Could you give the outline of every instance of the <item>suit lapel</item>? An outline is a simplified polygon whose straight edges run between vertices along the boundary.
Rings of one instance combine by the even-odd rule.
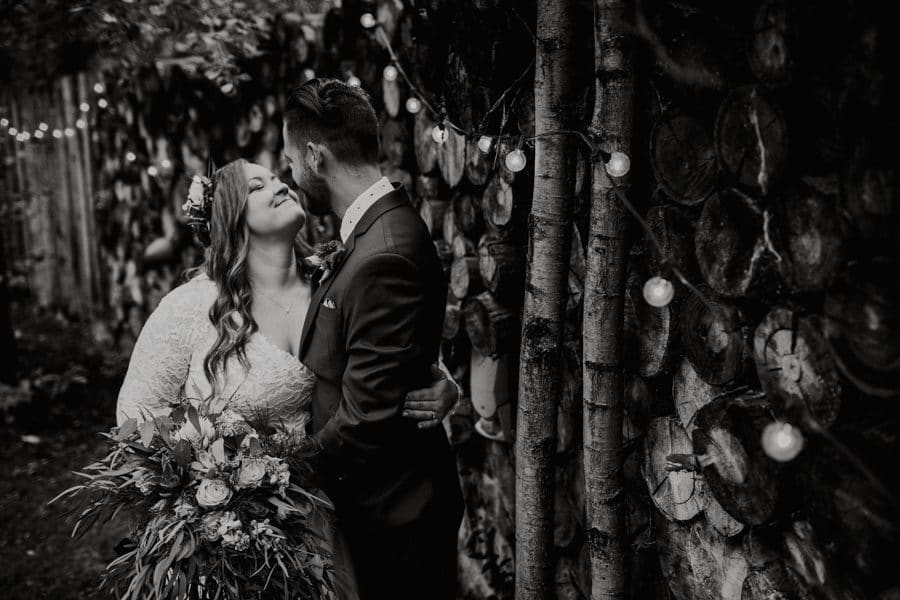
[[[386,212],[408,202],[408,197],[402,185],[396,184],[393,192],[388,193],[373,204],[356,225],[351,233],[345,246],[344,255],[336,269],[331,273],[326,281],[320,283],[318,288],[311,298],[309,307],[302,331],[299,356],[302,357],[311,337],[310,332],[317,316],[322,301],[343,267],[347,262],[356,245],[356,238],[369,229],[378,218]]]

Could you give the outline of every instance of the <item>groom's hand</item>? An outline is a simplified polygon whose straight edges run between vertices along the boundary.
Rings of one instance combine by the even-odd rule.
[[[429,387],[413,391],[407,394],[407,398],[403,408],[403,416],[412,419],[420,421],[416,426],[421,429],[437,427],[454,406],[462,395],[461,388],[446,371],[442,370],[436,365],[431,365],[433,384]]]

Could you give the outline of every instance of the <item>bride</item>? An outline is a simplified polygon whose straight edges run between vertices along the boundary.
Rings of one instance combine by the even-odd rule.
[[[315,375],[297,359],[300,335],[310,301],[311,284],[295,251],[295,237],[307,218],[296,194],[267,168],[238,159],[217,170],[210,180],[195,178],[186,207],[191,224],[206,249],[204,264],[195,271],[194,277],[165,296],[147,320],[136,343],[117,403],[117,422],[167,412],[172,401],[180,396],[214,400],[216,413],[226,407],[248,416],[261,409],[298,431],[307,431]],[[402,415],[419,421],[418,427],[436,427],[457,399],[459,387],[443,374],[430,388],[409,393]],[[357,600],[350,562],[338,536],[331,535],[339,600]]]

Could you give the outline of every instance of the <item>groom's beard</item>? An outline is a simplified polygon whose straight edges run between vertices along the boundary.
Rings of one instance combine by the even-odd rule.
[[[306,176],[302,182],[298,183],[298,187],[304,194],[306,198],[306,208],[308,212],[316,216],[324,216],[333,213],[332,200],[331,192],[324,180],[311,174]]]

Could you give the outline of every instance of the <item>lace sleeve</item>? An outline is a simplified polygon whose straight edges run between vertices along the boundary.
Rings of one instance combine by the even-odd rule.
[[[187,377],[191,363],[193,329],[203,316],[202,295],[195,285],[188,283],[178,288],[165,297],[144,324],[134,348],[126,375],[118,397],[116,415],[119,426],[129,417],[141,419],[146,413],[155,414],[165,412],[169,405],[176,400]]]

